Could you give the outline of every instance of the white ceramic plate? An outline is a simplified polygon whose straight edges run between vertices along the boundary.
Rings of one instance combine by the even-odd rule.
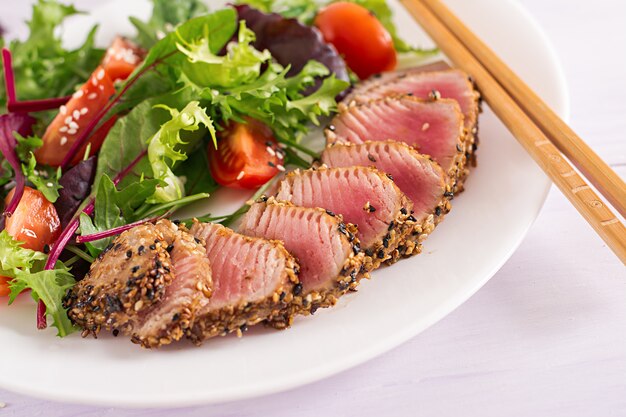
[[[82,339],[77,333],[65,339],[56,339],[52,330],[40,331],[35,330],[34,304],[24,297],[12,307],[0,306],[0,386],[18,392],[60,401],[121,406],[179,406],[222,402],[253,397],[289,389],[327,377],[366,361],[408,340],[450,313],[485,284],[514,252],[539,212],[550,183],[487,107],[480,120],[481,143],[479,163],[467,182],[467,191],[453,201],[453,211],[427,242],[422,255],[375,272],[371,281],[363,282],[358,293],[344,297],[335,308],[320,311],[313,317],[297,319],[291,330],[282,332],[254,329],[241,339],[234,337],[218,338],[198,348],[182,343],[160,350],[142,350],[123,338],[115,339],[105,335],[98,340]],[[568,102],[565,83],[559,66],[542,32],[527,13],[512,0],[446,0],[452,9],[498,53],[562,115],[567,116]],[[148,1],[119,1],[110,2],[90,16],[80,18],[64,33],[69,42],[82,40],[85,29],[95,20],[101,23],[100,42],[105,45],[115,33],[133,33],[124,15],[146,17],[150,10]],[[401,34],[407,39],[428,44],[427,38],[401,7],[395,7]]]

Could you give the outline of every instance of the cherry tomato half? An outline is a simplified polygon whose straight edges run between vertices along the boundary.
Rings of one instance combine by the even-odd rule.
[[[211,142],[208,148],[208,155],[211,173],[215,180],[221,185],[233,188],[255,189],[266,183],[278,173],[283,161],[278,157],[283,154],[271,130],[267,125],[253,119],[247,119],[247,123],[231,122],[219,135],[217,150]]]
[[[347,2],[338,2],[329,5],[321,10],[316,17],[314,24],[321,32],[326,42],[331,43],[344,58],[349,68],[357,74],[359,78],[364,79],[381,72],[393,70],[396,66],[397,56],[393,43],[392,37],[373,13],[358,4]]]

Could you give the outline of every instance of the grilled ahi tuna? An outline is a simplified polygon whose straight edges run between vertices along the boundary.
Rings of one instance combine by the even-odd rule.
[[[277,202],[273,197],[268,199],[264,198],[253,204],[242,220],[240,232],[247,235],[269,239],[279,239],[284,242],[285,248],[297,259],[300,266],[300,284],[294,288],[294,294],[303,296],[302,307],[298,312],[302,314],[313,314],[319,307],[328,307],[334,305],[339,297],[357,286],[359,280],[367,274],[362,267],[365,257],[354,234],[357,229],[352,225],[343,223],[340,216],[330,214],[321,209],[298,207],[286,202]],[[283,327],[280,320],[277,327]]]
[[[427,99],[435,94],[443,98],[453,99],[459,103],[464,119],[466,157],[475,159],[474,152],[477,148],[478,116],[480,109],[480,95],[473,85],[468,75],[462,71],[455,69],[439,70],[441,65],[436,63],[434,67],[419,67],[414,69],[389,73],[385,73],[382,77],[371,79],[359,85],[345,100],[346,104],[352,101],[359,103],[366,103],[374,99],[401,94],[411,94],[418,98]],[[466,172],[461,177],[466,176]]]
[[[396,140],[407,144],[415,148],[421,153],[431,156],[451,178],[456,179],[464,170],[465,160],[463,134],[463,116],[456,101],[448,99],[438,99],[424,100],[409,96],[389,97],[371,101],[365,104],[357,104],[353,102],[348,105],[340,105],[340,111],[325,131],[328,143],[345,142],[359,144],[369,141],[379,141]]]
[[[415,227],[415,221],[411,220],[412,203],[394,183],[392,179],[374,168],[361,166],[352,166],[343,168],[321,168],[289,173],[284,180],[280,183],[276,199],[291,202],[295,205],[314,208],[321,207],[343,216],[343,219],[358,226],[358,236],[362,246],[372,263],[366,263],[366,269],[370,270],[380,265],[381,262],[397,257],[397,246],[406,244],[406,240]]]
[[[83,328],[85,336],[91,332],[95,337],[102,327],[129,335],[132,341],[146,347],[156,347],[180,339],[193,322],[195,313],[209,302],[211,283],[211,268],[203,246],[188,233],[166,220],[161,220],[156,225],[145,224],[122,233],[92,265],[88,274],[65,297],[64,304],[72,321]]]
[[[391,175],[396,185],[413,203],[413,217],[416,221],[414,230],[409,240],[417,243],[423,241],[450,210],[450,200],[452,196],[452,185],[446,182],[448,178],[439,165],[427,156],[420,154],[408,145],[393,141],[384,142],[368,142],[361,144],[339,144],[329,145],[324,151],[321,157],[321,162],[330,167],[370,166]],[[399,245],[399,251],[404,255],[411,255],[412,245]]]
[[[301,286],[297,277],[298,269],[297,263],[280,242],[245,236],[234,232],[220,225],[208,223],[195,223],[189,231],[196,237],[206,243],[206,254],[212,266],[213,278],[213,293],[209,303],[200,310],[193,325],[186,334],[196,345],[209,338],[235,331],[241,334],[247,327],[265,320],[272,321],[276,327],[286,327],[290,325],[293,314],[302,307]]]

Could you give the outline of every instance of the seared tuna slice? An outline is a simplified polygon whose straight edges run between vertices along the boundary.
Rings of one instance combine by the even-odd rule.
[[[477,148],[478,118],[480,111],[480,95],[467,74],[462,71],[455,69],[432,71],[432,68],[418,68],[390,73],[386,73],[378,80],[374,78],[361,84],[344,100],[347,104],[352,101],[359,103],[366,103],[374,99],[378,99],[389,96],[409,94],[419,98],[426,99],[432,96],[433,92],[442,98],[453,99],[459,103],[464,118],[466,158],[475,159],[474,152]]]
[[[146,347],[156,347],[180,339],[193,321],[195,312],[207,304],[211,286],[211,269],[203,246],[188,233],[165,219],[155,224],[145,224],[122,233],[92,265],[87,276],[70,291],[64,300],[70,319],[84,329],[83,335],[92,333],[95,337],[102,327],[111,330],[116,334],[120,332],[130,335],[132,341]]]
[[[343,168],[321,168],[289,173],[280,184],[276,199],[291,202],[298,206],[315,208],[320,207],[342,216],[344,220],[357,226],[358,230],[357,235],[365,252],[374,262],[366,264],[366,269],[370,270],[378,266],[383,262],[392,258],[399,245],[403,245],[415,226],[415,221],[409,220],[413,205],[407,197],[394,183],[392,179],[374,168],[361,166],[352,166]]]
[[[302,295],[302,304],[297,313],[304,314],[313,314],[319,307],[329,307],[335,304],[338,298],[349,290],[356,288],[360,279],[368,274],[362,268],[365,256],[360,248],[358,239],[354,235],[356,228],[352,225],[343,223],[341,216],[330,214],[323,209],[298,207],[286,202],[277,202],[273,197],[268,199],[264,198],[253,204],[242,220],[240,228],[241,233],[251,236],[280,240],[284,243],[285,248],[296,258],[300,266],[300,285],[294,288],[294,295]]]
[[[357,104],[353,102],[347,106],[341,104],[339,113],[325,131],[328,143],[345,142],[359,144],[369,141],[381,141],[394,140],[403,142],[417,149],[420,153],[429,155],[437,162],[451,178],[456,179],[463,172],[465,163],[463,136],[463,118],[458,103],[449,99],[424,100],[409,96],[391,97],[374,100],[365,104]]]
[[[246,236],[236,233],[222,225],[196,222],[190,231],[195,237],[205,242],[207,256],[212,266],[213,276],[213,293],[209,303],[197,315],[193,326],[188,332],[188,336],[196,345],[209,338],[235,331],[239,334],[249,326],[267,320],[272,321],[276,327],[288,327],[296,310],[302,305],[302,299],[298,288],[299,281],[297,277],[298,267],[297,263],[280,242]]]
[[[321,157],[321,162],[330,167],[370,166],[391,175],[396,185],[413,203],[413,216],[416,221],[414,230],[410,239],[416,243],[423,241],[450,210],[450,200],[453,196],[451,184],[445,184],[448,179],[439,165],[427,156],[420,154],[408,145],[394,141],[385,142],[368,142],[361,144],[339,144],[329,145],[324,151]],[[401,254],[410,255],[409,247],[400,245]]]

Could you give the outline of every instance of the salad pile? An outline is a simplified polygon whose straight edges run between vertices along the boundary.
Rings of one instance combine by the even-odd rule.
[[[258,190],[290,165],[307,168],[318,154],[301,143],[303,136],[322,118],[333,114],[341,97],[354,81],[395,68],[400,53],[420,58],[434,51],[413,48],[398,38],[386,0],[246,0],[219,10],[209,10],[201,0],[153,0],[153,13],[148,21],[130,18],[138,31],[133,39],[117,37],[106,50],[94,45],[95,26],[78,49],[66,50],[56,33],[66,18],[80,12],[55,0],[41,0],[33,6],[29,38],[6,43],[0,34],[3,64],[0,91],[0,196],[4,202],[0,238],[0,295],[12,303],[18,295],[28,290],[37,303],[37,327],[45,328],[49,317],[61,338],[74,330],[61,303],[64,296],[97,257],[110,248],[113,237],[133,226],[170,216],[183,207],[209,197],[219,186]],[[230,216],[202,220],[229,222],[244,211],[245,207]]]

